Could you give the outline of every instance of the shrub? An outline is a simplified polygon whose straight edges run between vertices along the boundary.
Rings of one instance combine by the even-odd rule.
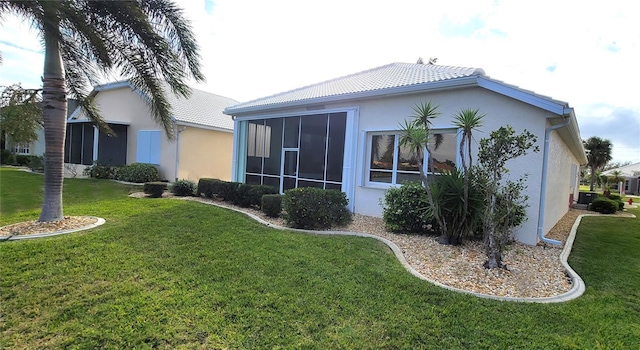
[[[219,183],[224,182],[218,179],[210,178],[201,178],[198,182],[196,193],[197,196],[203,195],[208,198],[212,198],[216,194],[219,192]]]
[[[432,190],[435,209],[447,226],[446,232],[441,231],[441,243],[452,244],[461,244],[464,239],[468,239],[481,232],[480,228],[482,225],[482,215],[484,208],[484,193],[482,189],[483,180],[474,172],[470,171],[470,177],[467,200],[467,208],[464,207],[464,193],[465,187],[464,178],[464,174],[454,168],[451,170],[438,175],[430,185]]]
[[[605,197],[599,197],[594,199],[591,205],[591,210],[601,213],[606,214],[611,214],[615,213],[618,209],[618,202],[612,200]]]
[[[278,217],[282,210],[282,195],[278,194],[266,194],[262,196],[261,203],[261,208],[262,212],[266,215],[270,217]]]
[[[32,156],[29,160],[27,165],[30,170],[37,172],[44,172],[44,157],[42,156]]]
[[[414,182],[402,184],[402,187],[391,188],[387,190],[384,197],[383,212],[383,219],[386,229],[393,232],[424,233],[431,227],[432,222],[432,218],[428,209],[429,205],[426,189],[420,183]]]
[[[164,191],[167,187],[167,183],[163,182],[148,182],[144,183],[144,193],[148,194],[149,196],[153,198],[157,198],[161,197]]]
[[[254,206],[259,208],[261,205],[261,200],[263,195],[268,194],[275,194],[279,192],[275,187],[266,185],[239,184],[236,190],[236,195],[233,200],[234,204],[239,205],[243,207],[249,207]]]
[[[621,199],[621,195],[616,193],[609,193],[608,198],[615,201],[620,201]]]
[[[119,166],[105,165],[95,164],[94,164],[84,169],[83,172],[84,175],[92,178],[105,179],[117,179],[118,171],[120,167]]]
[[[240,184],[241,183],[235,182],[229,182],[223,181],[218,183],[219,189],[215,194],[219,196],[223,201],[227,201],[234,202],[237,195],[237,190]]]
[[[285,219],[288,225],[296,228],[311,229],[323,229],[332,227],[334,225],[343,225],[351,222],[351,214],[346,207],[348,203],[346,196],[343,192],[336,190],[326,190],[315,188],[298,188],[285,191],[283,201],[283,207],[286,212]]]
[[[624,202],[622,200],[618,200],[620,201],[617,201],[618,205],[618,211],[623,211],[624,209]]]
[[[1,151],[0,149],[0,164],[10,164],[12,161],[12,155],[10,151],[6,149],[2,149]]]
[[[171,186],[171,191],[174,195],[179,196],[193,196],[195,192],[196,188],[196,186],[195,182],[188,180],[186,180],[182,179],[184,180],[179,180],[174,182]]]
[[[142,163],[131,163],[133,164],[126,165],[119,169],[117,173],[117,179],[122,181],[138,183],[154,182],[159,180],[159,174],[158,170],[154,165]]]

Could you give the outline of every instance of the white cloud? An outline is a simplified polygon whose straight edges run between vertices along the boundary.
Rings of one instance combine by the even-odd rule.
[[[284,0],[217,0],[211,9],[204,0],[179,2],[191,20],[201,48],[203,69],[208,81],[199,88],[241,100],[253,99],[394,62],[414,62],[419,58],[437,57],[440,64],[483,68],[489,76],[569,103],[576,111],[585,138],[602,129],[588,127],[618,111],[630,111],[629,122],[640,119],[640,104],[633,83],[640,78],[640,71],[634,68],[640,60],[640,27],[636,24],[634,2],[611,0],[605,3],[592,1],[552,1],[480,0],[431,2],[415,0],[378,1],[330,0],[319,2]],[[6,61],[0,68],[0,84],[17,77],[4,72],[21,72],[38,82],[41,63],[33,54],[0,44]],[[6,20],[0,32],[0,39],[32,48],[39,45],[38,39],[26,39],[27,30],[8,28]],[[640,146],[631,145],[620,160],[640,161]],[[21,55],[19,62],[6,58],[15,51]],[[601,128],[614,130],[605,124]],[[447,33],[439,32],[446,27]]]

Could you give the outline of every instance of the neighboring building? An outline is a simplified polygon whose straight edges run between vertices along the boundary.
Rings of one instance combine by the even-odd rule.
[[[532,153],[508,163],[513,179],[528,173],[526,194],[529,198],[528,219],[515,234],[517,239],[528,244],[537,243],[537,226],[541,227],[540,234],[546,234],[568,210],[578,192],[579,165],[587,162],[573,109],[565,103],[490,78],[480,69],[418,64],[394,63],[388,65],[228,107],[223,112],[235,118],[233,173],[234,181],[272,185],[283,191],[291,188],[308,186],[343,190],[349,199],[349,209],[356,213],[379,217],[383,211],[380,203],[386,189],[401,184],[404,180],[418,180],[418,170],[410,154],[398,146],[400,124],[411,117],[414,105],[430,101],[438,105],[441,116],[433,120],[434,133],[442,134],[444,143],[433,155],[439,168],[449,168],[460,164],[458,148],[460,135],[452,123],[452,115],[464,108],[477,108],[486,115],[482,129],[474,134],[476,140],[489,136],[489,132],[510,123],[519,133],[525,129],[537,135],[541,153]],[[547,174],[543,176],[543,164],[545,157],[549,160]],[[545,130],[548,134],[548,152],[544,154]],[[560,125],[565,122],[569,124],[552,132],[548,127]],[[541,207],[543,216],[537,215]]]
[[[233,131],[233,120],[222,113],[223,109],[238,102],[232,99],[195,89],[189,98],[178,98],[166,87],[168,101],[171,105],[176,138],[172,141],[167,138],[163,128],[154,121],[144,96],[127,81],[96,86],[91,94],[101,115],[115,133],[116,137],[110,137],[93,126],[81,108],[76,108],[68,120],[65,148],[65,158],[66,168],[76,166],[76,173],[81,174],[83,168],[95,163],[106,165],[121,165],[135,163],[147,163],[157,165],[161,178],[172,181],[179,179],[189,179],[195,181],[203,177],[211,177],[226,180],[231,179],[231,162]]]
[[[628,194],[640,194],[640,162],[631,164],[617,168],[606,171],[602,173],[603,175],[612,176],[615,171],[619,171],[621,176],[625,178],[622,182],[623,184],[623,193]],[[611,184],[610,189],[620,191],[618,187],[619,184]]]

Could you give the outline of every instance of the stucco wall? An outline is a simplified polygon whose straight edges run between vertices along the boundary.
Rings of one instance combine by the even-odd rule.
[[[529,105],[480,88],[473,88],[450,92],[444,92],[378,99],[360,103],[359,131],[397,130],[400,123],[413,114],[412,107],[419,103],[431,101],[439,105],[440,116],[433,120],[433,128],[452,128],[452,115],[464,108],[478,108],[481,113],[486,113],[482,130],[474,134],[473,157],[477,160],[477,141],[488,136],[491,131],[508,124],[514,127],[518,133],[526,129],[538,136],[538,145],[541,146],[544,138],[545,112]],[[532,153],[526,157],[514,160],[508,163],[511,178],[516,179],[521,175],[528,174],[528,188],[526,193],[529,197],[528,219],[516,233],[517,239],[529,244],[535,244],[537,216],[542,158],[541,153]],[[375,216],[381,216],[382,210],[380,203],[385,191],[385,187],[366,185],[365,181],[360,180],[355,192],[355,212]],[[356,175],[362,179],[366,170],[367,161],[366,157],[368,145],[364,142],[358,142]],[[360,133],[360,137],[366,137],[366,133]]]
[[[178,179],[188,179],[194,181],[204,177],[210,177],[228,181],[231,180],[231,165],[233,133],[225,132],[188,127],[180,133],[180,149]]]
[[[572,193],[577,201],[579,186],[578,175],[579,177],[579,170],[572,174],[572,165],[578,167],[579,163],[565,144],[561,139],[557,132],[552,131],[550,135],[546,196],[546,201],[544,211],[544,218],[543,233],[548,232],[569,209],[570,204],[569,199]],[[571,186],[573,182],[574,186]]]
[[[382,216],[382,207],[380,203],[388,186],[380,185],[368,185],[365,180],[368,158],[367,132],[399,130],[400,123],[411,116],[415,105],[424,102],[432,101],[439,106],[438,111],[442,114],[433,121],[433,128],[452,128],[453,114],[465,108],[479,109],[481,113],[486,113],[481,131],[474,133],[475,142],[472,146],[474,162],[477,161],[478,141],[489,136],[490,132],[508,124],[519,133],[526,129],[538,137],[539,153],[530,152],[526,157],[519,158],[506,163],[510,171],[509,178],[515,180],[527,173],[527,189],[524,194],[529,197],[526,222],[516,231],[516,239],[527,244],[537,244],[537,227],[542,169],[544,133],[548,117],[557,117],[541,109],[482,88],[472,88],[389,97],[322,105],[307,109],[298,108],[266,113],[275,116],[292,113],[307,114],[342,108],[357,108],[358,119],[356,148],[350,151],[356,154],[356,167],[352,175],[355,179],[355,187],[353,199],[354,212],[377,217]],[[563,181],[555,182],[546,192],[553,195],[548,198],[545,212],[550,217],[545,220],[544,233],[548,231],[567,210],[568,204],[570,165],[564,165],[555,169],[550,177],[564,177]],[[554,164],[576,160],[556,134],[555,144],[551,149]]]
[[[127,150],[126,160],[127,164],[136,163],[137,135],[140,130],[163,130],[161,126],[152,119],[148,107],[139,94],[133,91],[128,87],[119,88],[100,92],[96,96],[96,105],[100,111],[103,118],[109,122],[115,122],[128,123]],[[176,146],[175,141],[169,141],[163,131],[161,140],[159,172],[162,179],[173,180],[175,176]],[[83,113],[77,119],[86,119]]]

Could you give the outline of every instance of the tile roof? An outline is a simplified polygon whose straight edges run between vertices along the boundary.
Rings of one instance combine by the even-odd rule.
[[[222,96],[192,88],[192,94],[187,98],[179,97],[170,92],[167,93],[167,98],[172,107],[174,118],[179,122],[194,124],[223,129],[233,130],[234,122],[230,116],[223,114],[223,110],[227,107],[238,103],[238,101]],[[165,90],[170,91],[168,88]]]
[[[608,170],[603,172],[604,175],[613,175],[614,170],[615,171],[619,171],[623,176],[628,177],[633,177],[640,176],[640,162],[636,163],[633,163],[628,165],[613,169]]]
[[[485,76],[483,69],[436,65],[401,63],[392,63],[387,65],[345,76],[262,98],[234,105],[226,109],[225,113],[229,114],[242,109],[274,105],[299,101],[305,101],[334,96],[347,95],[358,93],[389,89],[435,82],[476,75]]]
[[[236,100],[204,91],[192,88],[192,94],[187,98],[174,95],[167,83],[163,83],[163,88],[167,95],[167,99],[172,107],[173,118],[179,123],[185,123],[199,125],[206,127],[233,131],[234,123],[230,116],[223,114],[224,108],[239,103]],[[94,95],[102,91],[106,91],[120,88],[127,87],[138,93],[144,98],[146,97],[128,81],[119,81],[95,86],[91,94]],[[71,117],[78,113],[81,108],[76,108]]]

